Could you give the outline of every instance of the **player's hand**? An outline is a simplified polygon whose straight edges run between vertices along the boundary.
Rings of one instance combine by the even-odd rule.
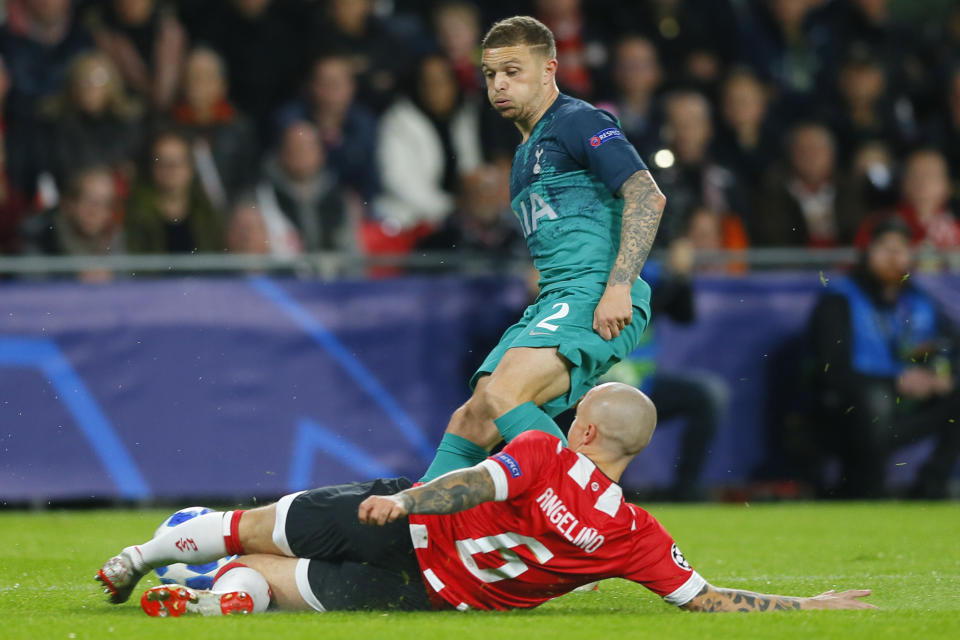
[[[631,294],[631,287],[627,285],[608,285],[595,310],[593,322],[593,328],[604,340],[610,340],[619,336],[621,332],[632,320],[633,310]]]
[[[393,522],[408,515],[406,508],[402,499],[397,495],[388,496],[370,496],[359,505],[358,516],[361,524],[380,526]]]
[[[819,595],[807,599],[808,608],[819,609],[878,609],[875,605],[865,602],[859,599],[871,595],[871,590],[867,589],[861,590],[848,590],[837,593],[833,590],[828,591]]]

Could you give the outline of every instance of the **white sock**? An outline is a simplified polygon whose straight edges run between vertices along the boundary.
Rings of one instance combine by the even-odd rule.
[[[267,610],[271,600],[271,593],[269,585],[264,576],[259,572],[245,565],[240,565],[229,569],[220,576],[213,584],[211,590],[215,592],[236,592],[241,591],[247,593],[252,599],[254,606],[253,613],[260,613]]]
[[[230,535],[230,524],[234,511],[203,514],[174,527],[170,528],[148,542],[124,549],[133,560],[136,571],[144,572],[157,567],[176,563],[199,564],[213,561],[228,555],[225,538]]]

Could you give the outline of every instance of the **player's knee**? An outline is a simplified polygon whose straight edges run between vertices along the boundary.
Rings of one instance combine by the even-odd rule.
[[[486,409],[475,394],[470,400],[455,411],[446,431],[464,438],[480,446],[488,449],[498,442],[500,437]]]
[[[484,386],[474,397],[478,405],[489,420],[493,420],[501,416],[525,401],[525,399],[520,397],[515,389],[491,379],[490,383]]]

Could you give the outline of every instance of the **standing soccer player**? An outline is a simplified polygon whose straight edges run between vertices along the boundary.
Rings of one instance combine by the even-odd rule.
[[[501,438],[509,442],[525,430],[536,429],[564,438],[552,417],[574,405],[609,367],[633,351],[649,319],[649,288],[639,277],[657,230],[666,200],[634,148],[628,143],[613,116],[559,92],[555,80],[557,65],[554,36],[544,24],[528,16],[517,16],[495,23],[483,39],[482,67],[490,103],[522,132],[522,141],[515,154],[511,175],[511,201],[540,277],[540,295],[518,322],[507,330],[471,380],[473,396],[453,414],[424,482],[452,470],[476,465]]]

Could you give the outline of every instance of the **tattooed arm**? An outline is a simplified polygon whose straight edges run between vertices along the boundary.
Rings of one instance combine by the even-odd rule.
[[[642,170],[636,172],[624,182],[619,191],[624,200],[619,251],[608,278],[606,289],[595,311],[593,325],[594,330],[606,340],[616,337],[632,319],[631,288],[646,261],[657,231],[666,200],[648,171]]]
[[[857,599],[870,595],[870,590],[850,590],[838,593],[831,591],[812,597],[795,597],[763,594],[742,590],[715,588],[707,583],[693,599],[681,606],[684,610],[702,612],[739,612],[826,609],[872,609],[877,607]]]
[[[494,500],[495,496],[495,486],[489,472],[480,465],[446,474],[424,485],[406,490],[390,496],[370,496],[359,507],[358,517],[363,524],[383,525],[411,514],[449,514],[467,510],[481,503]]]

